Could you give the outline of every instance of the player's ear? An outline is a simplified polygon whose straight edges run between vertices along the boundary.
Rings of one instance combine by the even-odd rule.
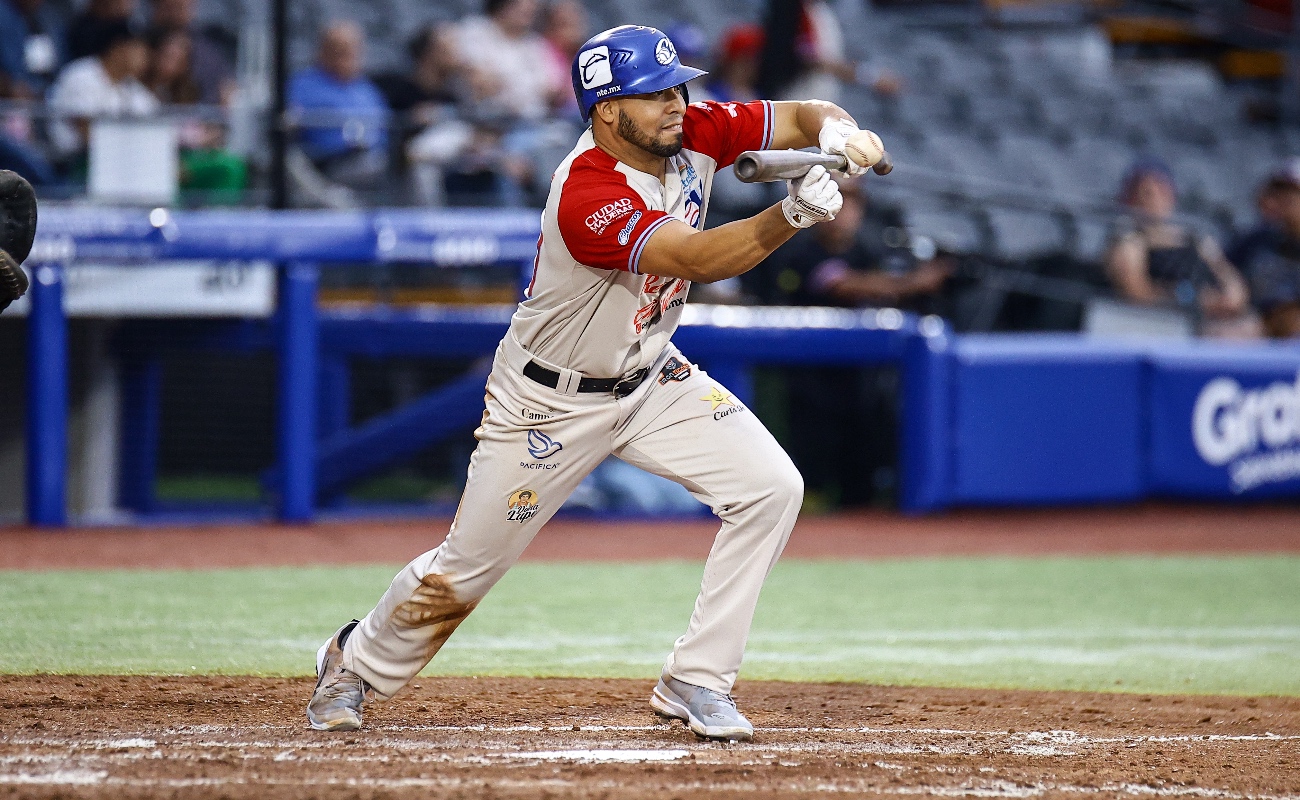
[[[598,117],[605,123],[609,125],[614,125],[618,118],[618,114],[617,101],[611,100],[597,102],[593,109],[593,114]]]

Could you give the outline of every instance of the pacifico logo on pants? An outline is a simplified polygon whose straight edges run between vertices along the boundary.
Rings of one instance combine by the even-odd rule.
[[[1261,485],[1300,477],[1300,447],[1287,447],[1300,443],[1300,374],[1294,383],[1277,382],[1260,389],[1246,390],[1232,377],[1219,377],[1206,384],[1199,393],[1192,413],[1192,432],[1195,448],[1204,461],[1213,466],[1228,466],[1234,492],[1243,492]]]

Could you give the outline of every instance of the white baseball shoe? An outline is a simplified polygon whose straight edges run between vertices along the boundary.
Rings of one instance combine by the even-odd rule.
[[[344,643],[359,621],[354,620],[338,630],[319,650],[317,656],[317,668],[318,682],[305,711],[312,728],[318,730],[343,731],[360,729],[362,722],[362,704],[372,696],[370,687],[361,677],[342,666]]]
[[[750,741],[753,736],[753,724],[737,709],[734,699],[729,695],[683,682],[664,674],[659,680],[650,699],[651,706],[661,718],[683,720],[697,736],[704,738],[737,741]]]

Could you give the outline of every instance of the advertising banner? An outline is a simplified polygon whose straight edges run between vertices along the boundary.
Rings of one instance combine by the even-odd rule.
[[[1156,354],[1150,359],[1149,454],[1150,481],[1153,492],[1180,496],[1237,498],[1300,495],[1300,349],[1279,347],[1217,348],[1215,355]]]

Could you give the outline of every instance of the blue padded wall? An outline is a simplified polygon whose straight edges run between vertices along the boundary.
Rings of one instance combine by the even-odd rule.
[[[1076,336],[959,336],[956,346],[953,394],[953,503],[1025,504],[1135,500],[1146,492],[1144,469],[1144,366],[1140,349],[1111,344],[1083,346]]]

